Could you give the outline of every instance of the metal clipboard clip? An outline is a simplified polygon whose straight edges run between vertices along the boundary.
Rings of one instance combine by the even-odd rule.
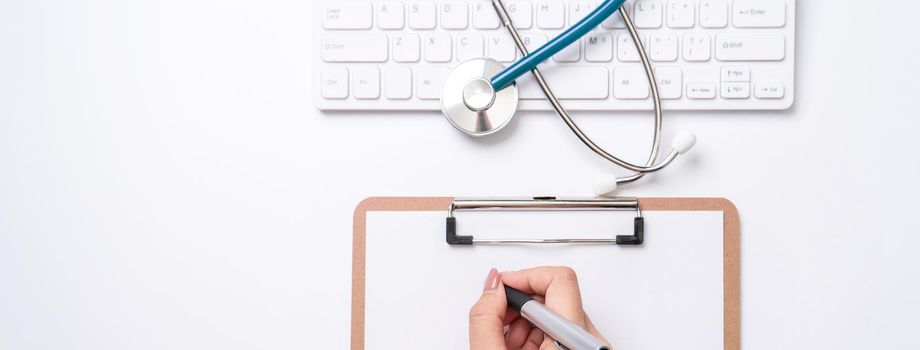
[[[451,203],[446,220],[446,240],[449,245],[498,244],[606,244],[629,245],[641,245],[644,240],[644,222],[639,202],[636,198],[586,199],[558,199],[554,197],[535,197],[528,199],[490,199],[484,200],[458,199]],[[608,239],[602,238],[581,239],[577,238],[536,239],[477,239],[470,235],[462,236],[457,234],[457,223],[453,213],[460,211],[545,211],[614,211],[635,210],[634,229],[632,235],[617,235]]]

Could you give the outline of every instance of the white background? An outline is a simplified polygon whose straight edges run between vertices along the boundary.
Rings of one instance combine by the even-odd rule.
[[[473,140],[456,133],[437,113],[324,115],[310,101],[313,19],[310,0],[191,0],[123,1],[3,0],[0,4],[0,349],[279,348],[347,348],[352,210],[362,198],[373,195],[588,195],[594,174],[612,171],[609,165],[585,149],[553,114],[521,114],[511,129],[489,139]],[[920,7],[910,2],[844,3],[830,0],[800,0],[797,7],[796,102],[791,111],[776,113],[671,113],[666,122],[667,135],[682,127],[694,130],[701,140],[694,152],[654,178],[622,191],[623,196],[726,196],[739,207],[742,225],[742,345],[743,349],[920,348],[915,332],[920,322],[920,261],[917,217],[920,169],[917,145],[918,44],[913,30]],[[604,145],[642,161],[650,127],[647,113],[581,114],[575,118]],[[393,288],[424,288],[422,275],[416,284]]]

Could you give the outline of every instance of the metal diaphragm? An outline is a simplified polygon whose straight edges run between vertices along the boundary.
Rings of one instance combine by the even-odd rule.
[[[508,124],[515,114],[518,103],[518,92],[515,83],[500,91],[494,91],[489,80],[504,69],[503,65],[495,60],[487,58],[475,58],[463,62],[454,67],[447,75],[442,85],[441,94],[441,103],[442,111],[450,123],[459,130],[471,136],[485,136],[496,132]]]

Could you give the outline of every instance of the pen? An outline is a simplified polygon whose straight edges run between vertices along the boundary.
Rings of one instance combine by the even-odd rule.
[[[506,297],[509,306],[520,313],[520,315],[553,339],[566,350],[609,350],[609,347],[579,326],[565,319],[528,295],[511,287],[505,286]]]

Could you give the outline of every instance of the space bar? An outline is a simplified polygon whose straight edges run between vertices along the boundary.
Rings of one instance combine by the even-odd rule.
[[[560,99],[583,99],[588,100],[609,98],[609,72],[606,68],[598,67],[556,67],[541,68],[540,70],[552,91]],[[543,92],[532,75],[526,75],[518,79],[519,94],[521,99],[545,99]]]

